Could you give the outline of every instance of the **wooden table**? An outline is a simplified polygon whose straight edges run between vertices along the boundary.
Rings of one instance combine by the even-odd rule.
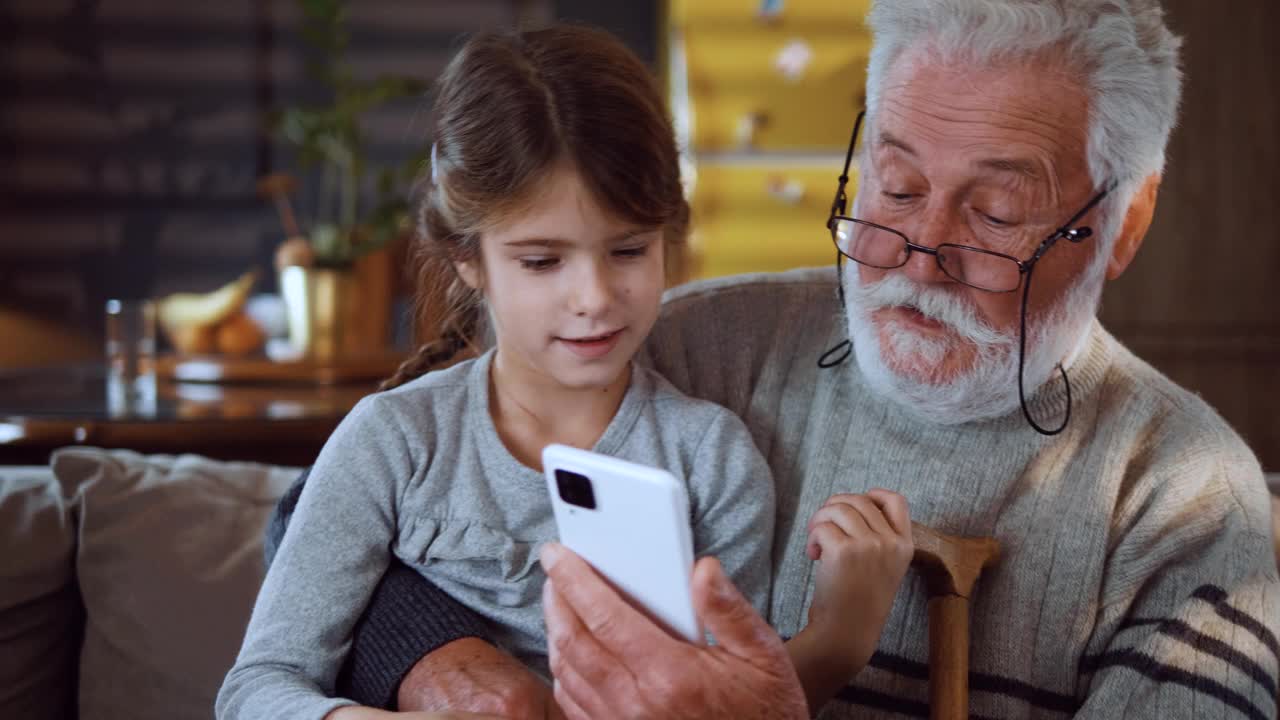
[[[101,366],[68,367],[0,371],[0,464],[46,464],[52,451],[69,444],[128,449],[146,453],[196,453],[215,458],[298,465],[310,464],[335,427],[358,400],[376,389],[377,382],[365,381],[336,384],[292,383],[228,384],[158,381],[155,402],[129,407],[109,403],[105,368]]]

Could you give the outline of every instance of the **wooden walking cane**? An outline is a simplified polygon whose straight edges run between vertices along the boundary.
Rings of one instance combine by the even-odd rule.
[[[969,716],[968,697],[969,647],[969,602],[974,585],[983,570],[999,558],[1000,545],[994,538],[962,537],[946,535],[914,522],[912,530],[915,549],[912,563],[925,578],[928,595],[928,609],[930,720],[960,720]]]

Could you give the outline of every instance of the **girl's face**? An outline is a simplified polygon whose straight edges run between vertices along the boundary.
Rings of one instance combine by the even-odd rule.
[[[480,263],[458,263],[459,273],[469,285],[481,289],[489,308],[503,367],[569,389],[607,388],[617,381],[657,320],[664,283],[662,228],[639,227],[616,218],[600,207],[575,170],[557,167],[540,184],[545,190],[522,212],[481,235]]]

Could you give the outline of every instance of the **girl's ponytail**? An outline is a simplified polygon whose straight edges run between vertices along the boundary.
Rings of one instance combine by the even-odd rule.
[[[446,368],[470,356],[468,352],[476,348],[475,329],[478,325],[479,308],[473,305],[470,309],[460,312],[468,318],[459,317],[458,320],[470,326],[469,332],[464,326],[450,328],[443,331],[437,339],[422,345],[406,360],[397,369],[392,377],[382,382],[377,390],[384,391],[398,387],[431,371]]]
[[[416,246],[413,257],[416,267],[415,315],[418,329],[428,329],[428,333],[436,338],[422,345],[379,387],[379,391],[393,389],[431,371],[446,368],[475,353],[480,342],[479,331],[483,307],[479,292],[466,285],[454,266],[454,258],[461,250],[474,249],[474,238],[469,242],[450,233],[444,222],[437,204],[440,198],[438,188],[431,187],[423,204],[420,231],[423,235]]]

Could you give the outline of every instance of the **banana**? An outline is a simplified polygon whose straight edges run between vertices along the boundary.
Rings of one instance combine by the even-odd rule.
[[[183,329],[213,326],[237,311],[243,306],[256,280],[257,271],[249,271],[234,281],[210,293],[175,293],[160,300],[158,311],[160,322],[170,334],[178,333]]]

